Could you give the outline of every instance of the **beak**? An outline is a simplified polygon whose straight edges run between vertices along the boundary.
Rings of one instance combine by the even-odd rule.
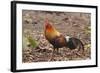
[[[52,27],[52,26],[51,22],[50,24],[48,18],[46,18],[45,20],[45,24],[44,22],[46,28]]]

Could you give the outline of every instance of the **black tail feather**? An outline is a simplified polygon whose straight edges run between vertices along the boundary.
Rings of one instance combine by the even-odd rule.
[[[76,38],[72,37],[71,38],[70,37],[68,42],[67,40],[67,47],[71,49],[76,49],[77,48],[78,50],[82,50],[80,49],[84,50],[84,46],[82,42],[80,42],[82,41]]]
[[[78,39],[79,41],[79,51],[82,49],[84,52],[84,46],[82,42]]]

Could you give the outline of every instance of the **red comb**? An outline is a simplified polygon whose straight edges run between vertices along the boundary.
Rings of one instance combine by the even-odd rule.
[[[45,18],[45,23],[48,24],[48,18]]]

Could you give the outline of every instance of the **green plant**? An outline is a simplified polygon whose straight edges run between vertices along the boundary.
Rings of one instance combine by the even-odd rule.
[[[29,36],[27,38],[29,42],[31,47],[34,48],[39,44],[37,42],[33,37]]]

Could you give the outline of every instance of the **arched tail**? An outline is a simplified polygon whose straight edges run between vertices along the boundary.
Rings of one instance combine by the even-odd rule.
[[[79,40],[79,51],[82,50],[84,51],[84,47],[83,43]]]

